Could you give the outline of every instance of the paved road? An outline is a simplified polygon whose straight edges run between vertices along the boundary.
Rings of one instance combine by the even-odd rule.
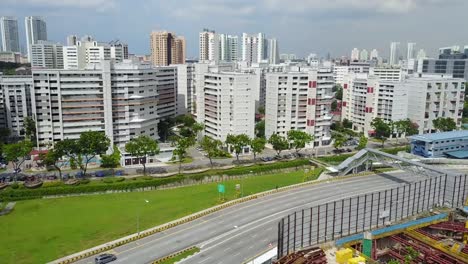
[[[228,208],[186,224],[181,225],[161,233],[156,234],[141,240],[116,248],[112,252],[118,255],[118,260],[114,263],[145,263],[195,244],[203,249],[200,253],[188,259],[183,263],[239,263],[263,251],[276,244],[277,229],[277,223],[280,218],[295,211],[333,200],[339,199],[373,191],[382,190],[395,187],[402,184],[422,179],[422,176],[414,176],[401,172],[396,173],[359,177],[336,182],[324,183],[280,193],[258,199]],[[92,257],[78,262],[81,263],[92,263]]]

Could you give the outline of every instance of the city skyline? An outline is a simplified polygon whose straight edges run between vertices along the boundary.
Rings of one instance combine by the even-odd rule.
[[[468,5],[462,1],[454,0],[448,6],[447,1],[432,0],[428,2],[407,0],[385,1],[354,1],[342,0],[333,2],[293,0],[293,4],[286,5],[277,0],[264,0],[253,3],[246,1],[227,1],[201,0],[184,4],[155,1],[134,6],[128,1],[82,1],[78,2],[46,0],[17,2],[9,0],[0,2],[1,16],[17,16],[19,23],[19,33],[21,46],[26,47],[24,27],[21,20],[27,16],[38,15],[44,17],[48,25],[49,40],[65,43],[67,35],[93,35],[98,39],[107,40],[119,39],[129,44],[131,54],[149,54],[149,33],[154,30],[167,30],[186,37],[187,45],[187,58],[198,57],[198,35],[204,27],[212,28],[218,32],[240,36],[243,32],[248,33],[261,32],[274,37],[281,43],[281,53],[294,53],[303,58],[310,53],[316,53],[323,57],[329,52],[335,57],[349,56],[349,47],[376,48],[383,57],[389,57],[389,43],[394,41],[403,43],[414,42],[427,51],[429,56],[435,56],[439,47],[468,43],[468,39],[460,34],[455,34],[456,22],[463,19],[463,11]],[[427,16],[432,17],[431,30],[438,31],[438,35],[424,33],[429,27],[424,22]],[[442,15],[447,8],[451,10],[449,19]],[[304,32],[304,24],[313,25]],[[350,34],[350,28],[360,28]],[[401,28],[395,21],[405,26]],[[125,17],[132,19],[119,19]]]

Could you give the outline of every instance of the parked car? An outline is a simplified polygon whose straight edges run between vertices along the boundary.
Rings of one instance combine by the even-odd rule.
[[[118,258],[115,255],[106,253],[100,255],[95,258],[95,263],[98,264],[103,264],[111,262],[116,260]]]

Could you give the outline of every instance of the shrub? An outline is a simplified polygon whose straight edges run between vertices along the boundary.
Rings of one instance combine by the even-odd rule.
[[[318,157],[317,160],[334,165],[337,164],[338,164],[344,161],[348,158],[354,155],[355,154],[340,154],[342,155],[337,155],[321,157]]]
[[[114,180],[111,178],[105,178],[101,180],[103,181],[102,182],[110,184],[108,183],[114,183]]]
[[[9,186],[13,189],[18,189],[19,188],[19,184],[18,183],[14,183]]]
[[[48,182],[44,182],[42,186],[43,188],[54,187],[62,186],[65,184],[61,181],[52,181]]]
[[[86,184],[90,183],[90,179],[81,179],[79,182],[79,184]]]
[[[116,181],[117,182],[122,182],[126,179],[123,177],[119,177],[121,178],[117,178]]]

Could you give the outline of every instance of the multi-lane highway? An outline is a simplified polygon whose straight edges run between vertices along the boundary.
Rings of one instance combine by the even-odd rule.
[[[116,254],[119,259],[114,263],[147,263],[164,256],[195,244],[201,248],[201,252],[183,262],[186,263],[240,263],[276,244],[278,220],[286,215],[304,208],[330,201],[369,192],[392,188],[406,183],[423,179],[423,176],[415,176],[405,172],[396,172],[387,174],[356,177],[340,181],[326,182],[279,193],[234,206],[190,222],[126,245],[116,248],[112,252]],[[81,261],[78,263],[93,263],[93,257]]]

